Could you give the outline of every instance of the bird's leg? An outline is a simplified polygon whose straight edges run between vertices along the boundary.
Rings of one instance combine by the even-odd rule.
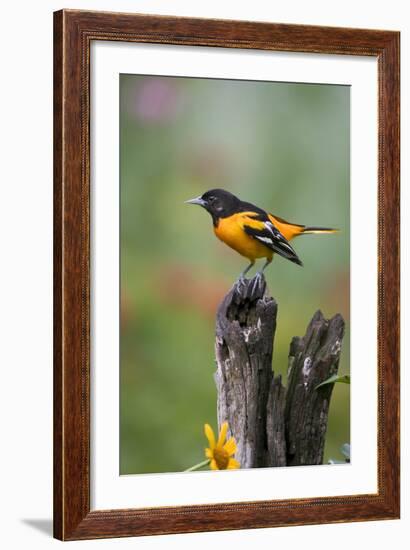
[[[266,267],[271,263],[272,259],[267,258],[266,261],[261,270],[260,270],[256,273],[254,281],[252,287],[252,293],[258,292],[257,291],[259,286],[262,285],[266,286],[266,282],[264,280],[264,275],[263,273]]]
[[[246,268],[240,275],[238,280],[240,281],[244,279],[245,277],[245,276],[253,266],[255,263],[255,261],[251,261],[249,265]]]
[[[241,293],[245,291],[247,287],[246,282],[245,276],[248,272],[253,266],[255,262],[256,261],[251,261],[244,271],[240,274],[238,279],[236,283],[234,284],[236,285],[239,292]]]
[[[265,263],[262,268],[262,269],[256,274],[261,276],[263,273],[265,269],[272,261],[272,259],[267,258]]]

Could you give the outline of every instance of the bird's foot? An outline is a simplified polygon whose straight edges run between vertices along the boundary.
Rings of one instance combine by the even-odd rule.
[[[233,288],[235,292],[241,299],[245,299],[253,301],[262,298],[265,292],[266,288],[266,282],[263,270],[257,272],[253,278],[249,279],[245,278],[245,272],[241,273],[237,280],[234,284]]]
[[[251,296],[254,298],[261,298],[264,294],[266,287],[266,281],[264,275],[262,271],[258,271],[254,277],[250,282],[251,288]]]
[[[240,294],[244,294],[248,285],[248,281],[245,277],[243,273],[241,273],[234,285],[237,289]]]

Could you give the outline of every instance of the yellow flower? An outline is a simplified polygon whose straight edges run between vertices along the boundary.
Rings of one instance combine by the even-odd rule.
[[[221,428],[217,442],[215,438],[214,432],[209,424],[205,424],[204,431],[209,443],[209,448],[205,448],[205,455],[210,461],[210,468],[214,470],[233,469],[240,468],[240,463],[232,457],[236,453],[237,449],[235,440],[232,436],[225,442],[228,428],[228,423],[224,422],[221,427]]]

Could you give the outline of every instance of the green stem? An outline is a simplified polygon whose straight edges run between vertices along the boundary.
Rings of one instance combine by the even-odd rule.
[[[210,459],[208,459],[195,465],[183,471],[188,472],[198,470],[201,468],[206,466],[209,465],[210,461]]]

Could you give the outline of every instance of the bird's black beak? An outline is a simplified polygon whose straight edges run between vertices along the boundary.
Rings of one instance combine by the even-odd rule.
[[[206,207],[207,204],[205,200],[201,197],[197,197],[190,200],[185,201],[186,204],[192,204],[199,205],[203,207]]]

